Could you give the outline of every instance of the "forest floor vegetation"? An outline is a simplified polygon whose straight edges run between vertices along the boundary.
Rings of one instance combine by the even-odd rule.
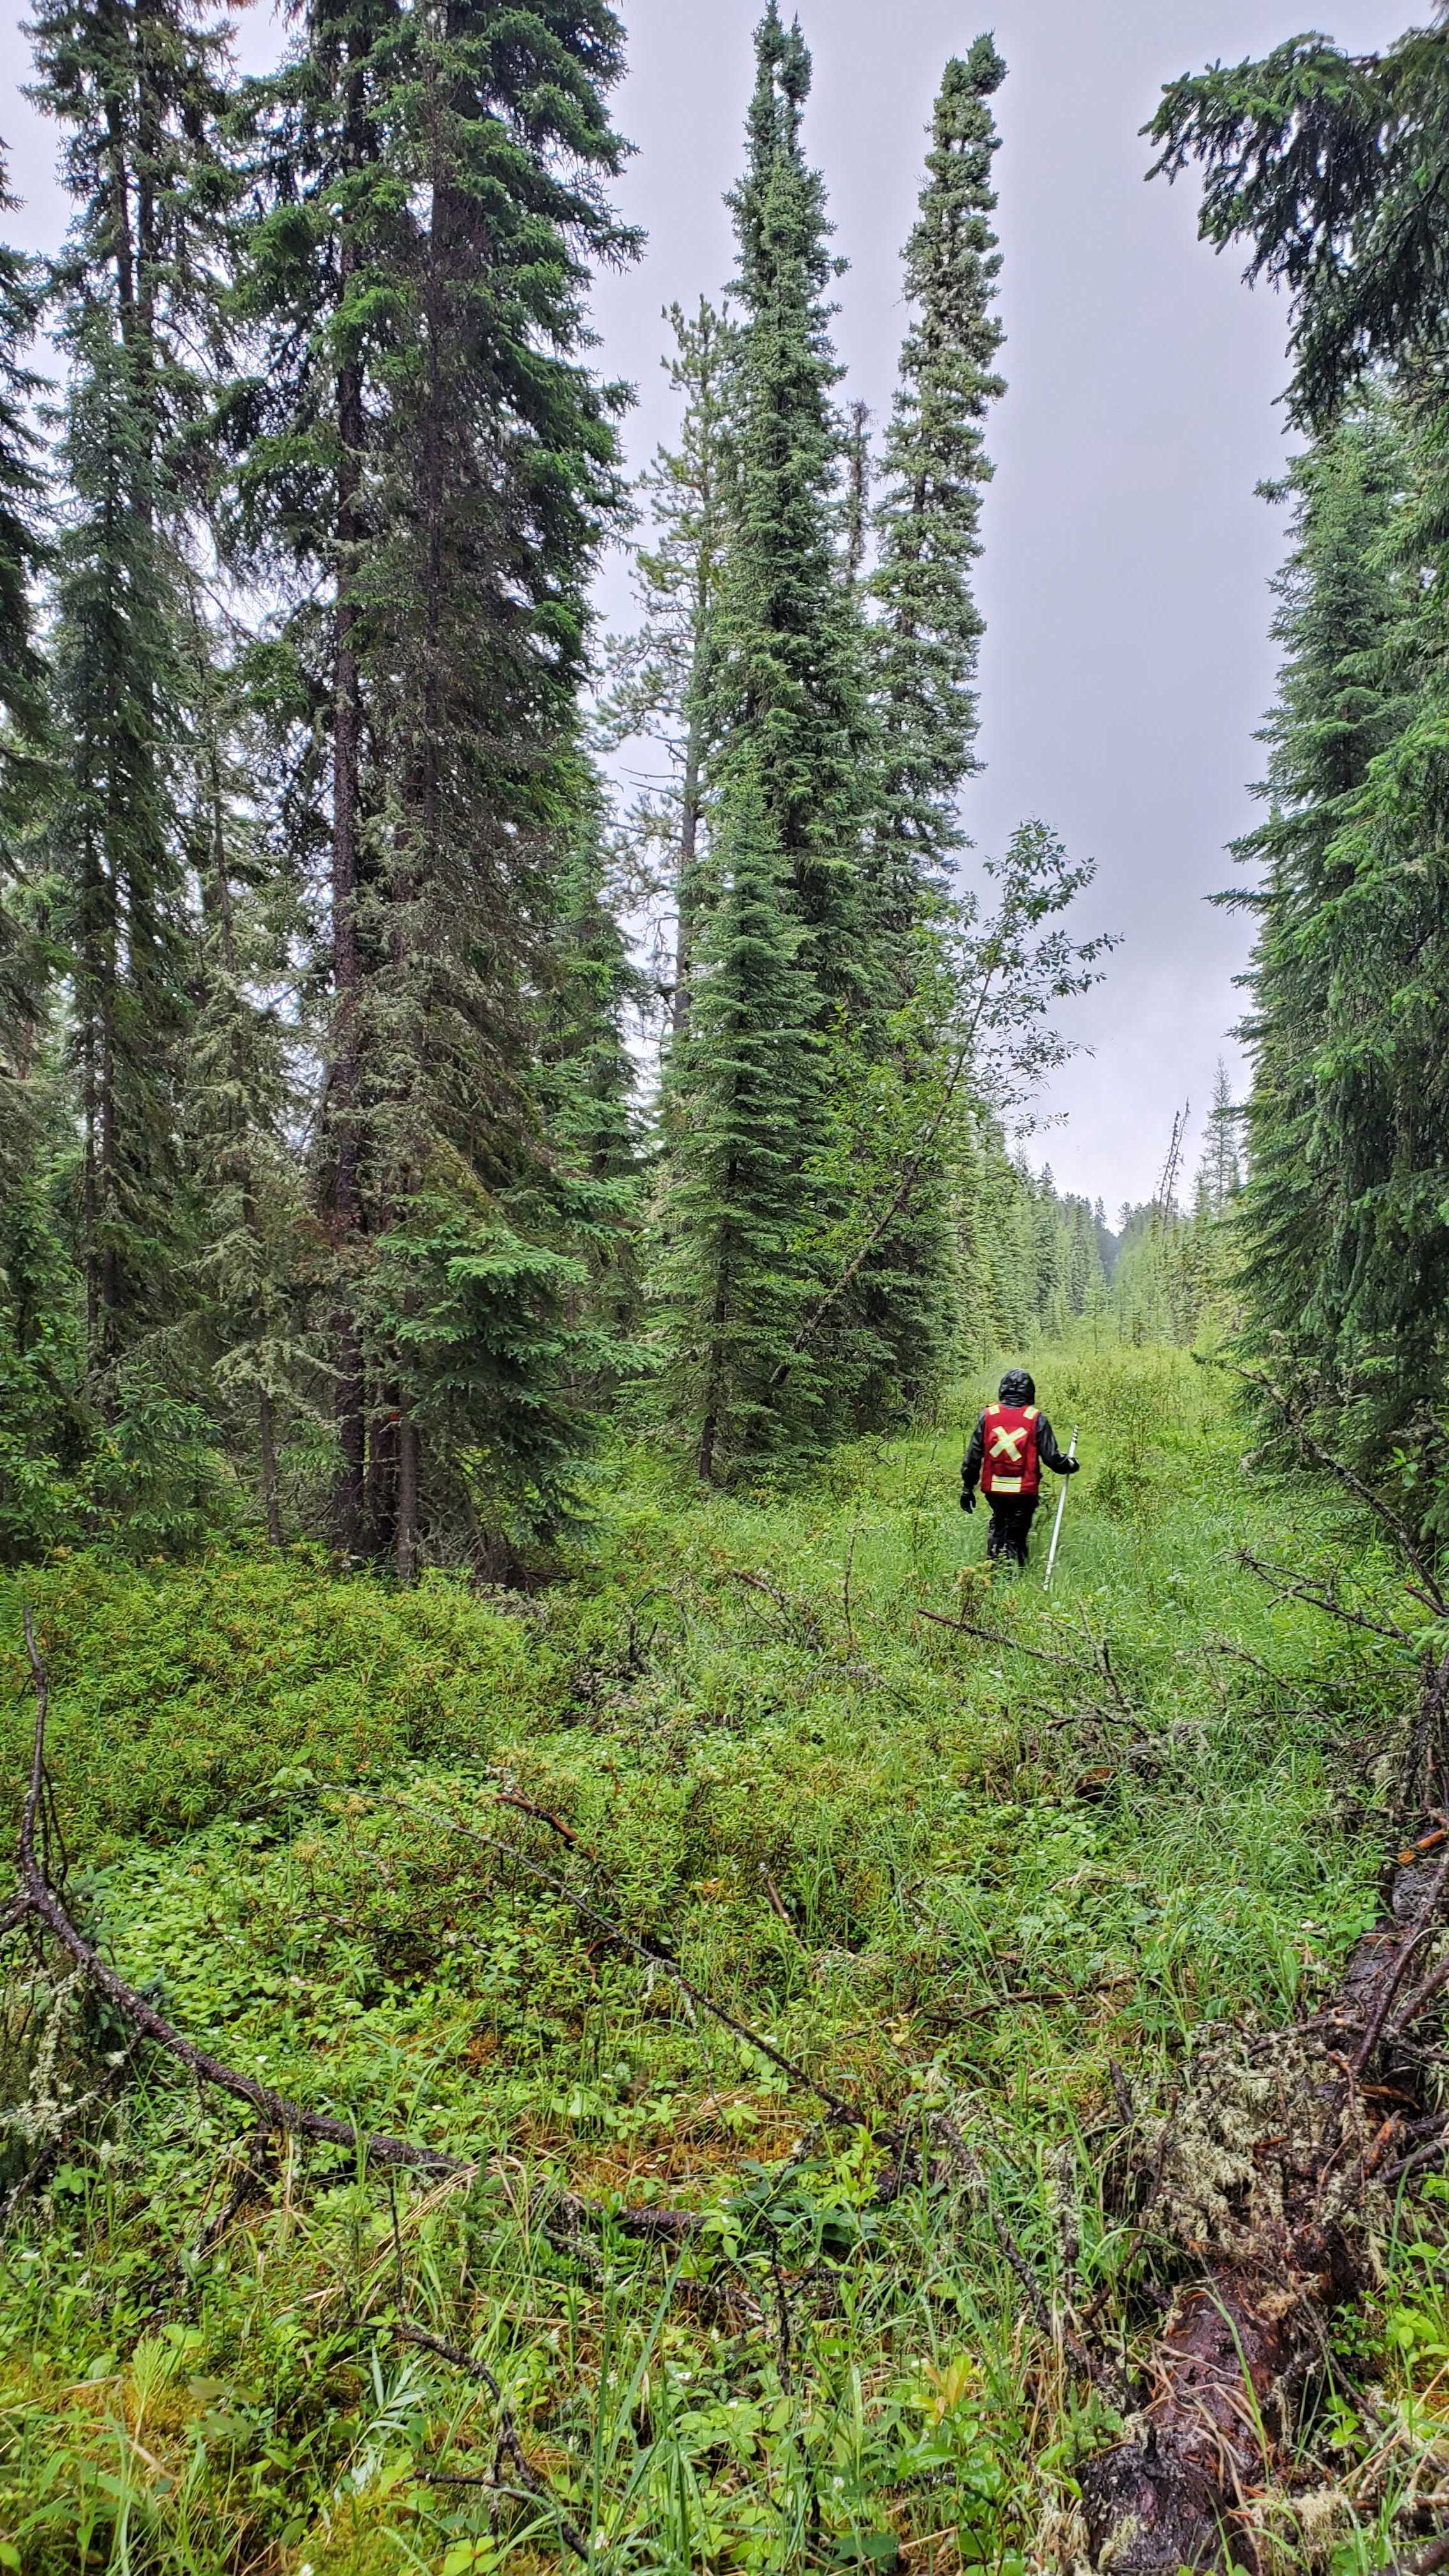
[[[12,1839],[28,1779],[35,1709],[21,1623],[28,1602],[51,1685],[48,1757],[72,1914],[123,1977],[197,2045],[308,2108],[463,2157],[455,2178],[396,2174],[300,2136],[253,2136],[245,2108],[143,2044],[50,1947],[12,1948],[0,2045],[0,2568],[193,2576],[476,2576],[580,2561],[611,2571],[1024,2568],[1070,2526],[1080,2466],[1120,2425],[1111,2377],[1074,2368],[1075,2319],[1107,2310],[1143,2250],[1119,2184],[1123,2130],[1149,2135],[1203,2049],[1325,1997],[1373,1915],[1397,1766],[1428,1650],[1445,1642],[1374,1522],[1339,1488],[1248,1466],[1229,1381],[1181,1352],[1087,1334],[1031,1360],[1062,1437],[1080,1420],[1082,1456],[1052,1594],[1042,1594],[1046,1527],[1025,1580],[984,1564],[984,1519],[957,1511],[960,1423],[838,1450],[808,1481],[738,1497],[684,1489],[666,1463],[622,1447],[599,1482],[597,1518],[556,1580],[525,1596],[340,1576],[320,1553],[234,1544],[178,1565],[72,1553],[0,1578],[0,1770]],[[1431,2167],[1386,2208],[1370,2294],[1346,2306],[1298,2439],[1306,2509],[1276,2543],[1283,2564],[1382,2567],[1449,2490],[1449,2319],[1442,2184]],[[1147,2345],[1174,2275],[1164,2249],[1155,2309],[1150,2278],[1120,2309],[1118,2360]],[[1284,1596],[1245,1556],[1341,1606]]]

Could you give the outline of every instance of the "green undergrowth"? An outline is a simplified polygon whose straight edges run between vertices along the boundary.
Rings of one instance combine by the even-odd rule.
[[[248,2178],[246,2111],[129,2039],[54,1963],[40,2003],[17,1973],[1,2049],[0,2182],[13,2189],[0,2310],[0,2568],[342,2576],[557,2566],[558,2522],[508,2468],[492,2494],[497,2409],[485,2388],[395,2333],[404,2320],[474,2353],[502,2383],[528,2453],[605,2569],[1016,2566],[1110,2420],[1065,2370],[1003,2242],[1003,2220],[1050,2308],[1077,2238],[1078,2303],[1111,2284],[1127,2235],[1102,2182],[1122,2081],[1145,2111],[1165,2103],[1195,2027],[1252,2012],[1278,2017],[1325,1982],[1372,1911],[1386,1786],[1415,1681],[1406,1650],[1275,1593],[1237,1561],[1243,1547],[1412,1630],[1420,1617],[1376,1536],[1334,1490],[1260,1479],[1220,1380],[1178,1352],[1043,1354],[1036,1371],[1062,1437],[1080,1419],[1084,1457],[1049,1598],[1038,1559],[1024,1583],[984,1567],[984,1519],[956,1509],[960,1428],[840,1451],[808,1487],[734,1498],[687,1493],[649,1456],[620,1454],[566,1576],[531,1597],[477,1597],[441,1578],[411,1593],[238,1547],[180,1568],[57,1558],[0,1588],[4,1786],[17,1816],[33,1724],[19,1613],[30,1600],[53,1683],[50,1761],[74,1905],[121,1971],[195,2041],[313,2108],[472,2158],[471,2177],[427,2185],[320,2146],[270,2144]],[[1449,2323],[1429,2245],[1407,2227],[1353,2368],[1420,2446],[1433,2439]],[[881,2196],[882,2169],[945,2108],[974,2164]],[[1382,2490],[1364,2488],[1339,2549],[1346,2565],[1377,2564]],[[791,2073],[688,1995],[651,1951],[664,1947],[698,1989],[802,2072]],[[687,2241],[624,2232],[619,2211],[701,2213]],[[1351,2464],[1383,2438],[1342,2399],[1339,2446]],[[860,2116],[832,2119],[806,2074]]]

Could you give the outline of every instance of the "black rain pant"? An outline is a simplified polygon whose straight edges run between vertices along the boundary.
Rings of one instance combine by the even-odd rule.
[[[1024,1569],[1027,1563],[1030,1532],[1040,1497],[1034,1495],[989,1497],[991,1516],[987,1536],[987,1556],[992,1559],[1002,1559]]]

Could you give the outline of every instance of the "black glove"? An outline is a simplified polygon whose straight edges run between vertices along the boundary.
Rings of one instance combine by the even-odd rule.
[[[971,1513],[976,1509],[977,1498],[976,1489],[972,1488],[963,1488],[960,1499],[960,1508],[965,1512]]]
[[[1082,1463],[1079,1459],[1069,1457],[1063,1463],[1062,1472],[1068,1475],[1074,1475],[1080,1471]]]

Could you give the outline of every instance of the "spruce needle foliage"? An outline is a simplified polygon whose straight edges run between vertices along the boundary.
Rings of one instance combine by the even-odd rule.
[[[863,901],[863,838],[874,769],[860,602],[842,541],[848,437],[833,397],[840,373],[830,341],[832,257],[822,181],[806,162],[801,131],[812,66],[797,24],[786,29],[772,0],[756,34],[756,81],[747,119],[745,173],[729,200],[738,244],[737,325],[729,371],[729,511],[722,557],[691,685],[702,733],[710,835],[708,875],[690,905],[696,961],[687,1022],[676,1033],[665,1084],[664,1126],[675,1166],[665,1191],[666,1233],[678,1236],[666,1293],[686,1364],[668,1374],[701,1475],[716,1478],[748,1453],[775,1455],[831,1413],[844,1417],[877,1347],[856,1310],[843,1309],[787,1399],[780,1394],[795,1326],[828,1277],[837,1224],[852,1198],[848,1097],[859,1090],[851,1018],[879,1004],[880,980]]]
[[[804,963],[807,935],[795,912],[788,863],[764,786],[737,753],[716,817],[715,867],[718,883],[701,941],[694,1004],[672,1060],[679,1134],[661,1219],[661,1280],[670,1344],[666,1384],[676,1418],[690,1427],[697,1471],[704,1481],[725,1482],[741,1464],[778,1450],[808,1422],[820,1392],[813,1371],[797,1372],[786,1408],[776,1400],[775,1380],[803,1311],[800,1166],[822,1128],[825,1051],[816,1024],[816,986]]]
[[[41,317],[42,281],[38,263],[0,244],[0,1190],[23,1184],[35,1140],[35,1117],[44,1115],[35,1086],[37,1056],[53,995],[53,962],[47,953],[30,866],[30,850],[43,810],[50,745],[49,674],[37,631],[34,591],[47,560],[49,477],[34,409],[43,381],[29,359]],[[0,212],[11,211],[3,155],[0,151]]]
[[[34,97],[65,133],[61,170],[76,213],[49,285],[69,372],[61,462],[68,491],[57,548],[54,651],[57,701],[65,738],[50,839],[56,921],[68,980],[83,1137],[80,1237],[91,1370],[109,1408],[119,1400],[113,1372],[151,1331],[175,1318],[183,1245],[178,1217],[177,1105],[191,1001],[187,972],[193,920],[178,805],[177,758],[190,710],[182,631],[187,543],[195,504],[188,446],[205,398],[197,359],[215,333],[226,177],[217,146],[223,42],[187,0],[45,0],[31,27],[38,77]]]
[[[188,703],[179,637],[183,607],[177,558],[161,521],[147,414],[136,399],[134,369],[109,304],[99,300],[78,310],[67,340],[72,372],[63,459],[71,500],[56,552],[55,694],[67,744],[50,830],[55,885],[53,918],[64,951],[83,1138],[80,1250],[86,1278],[88,1342],[94,1371],[101,1380],[155,1324],[174,1318],[179,1260],[176,1110],[181,1054],[190,1023],[191,914],[183,851],[177,772]]]
[[[990,220],[996,202],[990,176],[998,139],[990,104],[1006,68],[990,37],[981,37],[965,59],[949,62],[936,103],[918,220],[905,249],[904,284],[913,315],[901,350],[899,382],[883,459],[883,491],[875,513],[878,559],[871,581],[884,776],[882,810],[875,828],[872,882],[885,936],[902,945],[894,980],[903,993],[911,989],[910,933],[928,912],[961,841],[959,793],[976,766],[977,703],[974,686],[982,622],[971,585],[979,550],[981,499],[992,470],[984,448],[984,416],[1006,388],[994,365],[1003,332],[994,308],[1000,258]]]
[[[976,668],[982,621],[973,593],[982,493],[992,470],[984,448],[985,413],[1005,388],[993,366],[1003,333],[993,307],[1000,261],[991,224],[996,133],[991,103],[1006,67],[989,37],[981,37],[965,58],[948,62],[934,109],[924,187],[903,263],[911,320],[905,335],[875,517],[877,560],[869,585],[880,779],[866,862],[866,884],[885,1015],[875,1040],[906,1156],[915,1149],[911,1131],[933,1116],[940,1060],[949,1050],[954,997],[941,939],[953,860],[963,845],[960,794],[976,766]],[[951,1260],[950,1132],[943,1129],[927,1155],[901,1218],[872,1254],[862,1289],[880,1354],[862,1407],[867,1420],[901,1419],[942,1387],[956,1355],[961,1299]]]
[[[543,1082],[549,1134],[556,1147],[549,1177],[559,1223],[587,1275],[568,1295],[567,1319],[578,1344],[571,1365],[576,1390],[593,1403],[617,1396],[622,1380],[640,1365],[641,1234],[644,1142],[635,1067],[625,1028],[645,1007],[645,980],[631,959],[616,905],[603,794],[595,785],[581,793],[578,836],[558,879],[555,977],[543,1049]]]
[[[1385,402],[1342,424],[1295,465],[1290,482],[1296,510],[1291,554],[1278,583],[1277,637],[1284,651],[1279,703],[1268,726],[1270,813],[1234,854],[1264,869],[1260,889],[1242,898],[1257,909],[1260,923],[1245,1030],[1255,1061],[1248,1117],[1250,1176],[1236,1225],[1253,1353],[1338,1375],[1338,1334],[1355,1270],[1352,1197],[1329,1102],[1336,1030],[1352,968],[1342,937],[1355,874],[1341,837],[1353,824],[1373,762],[1391,743],[1404,710],[1390,687],[1387,656],[1403,603],[1386,544],[1407,465],[1400,423]]]
[[[1293,38],[1259,61],[1220,65],[1169,84],[1147,133],[1162,149],[1153,171],[1175,179],[1196,162],[1204,172],[1200,233],[1219,248],[1240,240],[1249,244],[1248,275],[1286,288],[1293,304],[1294,408],[1301,423],[1322,427],[1372,368],[1412,358],[1436,365],[1442,360],[1449,284],[1449,34],[1441,17],[1432,28],[1412,28],[1384,52],[1350,56],[1317,33]]]
[[[310,15],[295,60],[258,106],[257,144],[274,192],[248,250],[248,299],[280,361],[239,395],[235,429],[262,434],[247,471],[247,520],[265,547],[264,511],[332,582],[331,989],[320,1196],[337,1259],[338,1539],[414,1571],[425,1532],[487,1527],[481,1545],[502,1544],[511,1442],[518,1441],[520,1524],[536,1530],[565,1500],[580,1433],[567,1403],[567,1194],[554,1189],[539,1072],[563,871],[581,823],[576,711],[588,621],[584,591],[602,529],[617,505],[611,396],[579,364],[587,264],[631,251],[601,192],[623,155],[602,102],[621,65],[617,22],[595,2],[502,15],[481,3],[413,17]],[[481,1336],[476,1368],[460,1350],[463,1313]]]
[[[48,491],[46,462],[33,408],[45,381],[29,360],[40,320],[44,288],[39,263],[0,243],[0,887],[15,870],[14,843],[23,834],[39,780],[38,772],[47,730],[47,671],[36,630],[34,591],[47,559],[45,520]],[[0,212],[11,212],[15,202],[7,192],[5,156],[0,148]],[[12,939],[0,915],[0,975]]]
[[[860,858],[870,739],[859,613],[837,551],[846,435],[832,396],[840,373],[830,341],[828,288],[835,274],[822,182],[805,160],[801,130],[812,65],[797,23],[786,30],[772,0],[756,36],[757,79],[748,117],[746,172],[730,199],[738,246],[737,461],[732,524],[719,592],[708,695],[716,786],[736,753],[748,763],[787,861],[823,1020],[835,998],[873,998],[874,960],[863,940]]]
[[[1201,230],[1216,243],[1246,242],[1250,272],[1287,286],[1293,307],[1293,408],[1316,442],[1293,476],[1298,515],[1280,629],[1287,648],[1281,709],[1273,724],[1272,817],[1244,849],[1268,865],[1249,1026],[1256,1054],[1242,1282],[1250,1336],[1371,1468],[1398,1477],[1428,1527],[1443,1529],[1449,1507],[1438,1424],[1449,1366],[1442,1321],[1449,1270],[1444,1076],[1449,1025],[1449,891],[1442,859],[1449,712],[1444,685],[1443,585],[1447,569],[1444,176],[1449,38],[1439,20],[1379,54],[1350,58],[1318,37],[1298,39],[1259,63],[1217,68],[1169,88],[1152,130],[1170,176],[1197,162],[1204,172]]]

